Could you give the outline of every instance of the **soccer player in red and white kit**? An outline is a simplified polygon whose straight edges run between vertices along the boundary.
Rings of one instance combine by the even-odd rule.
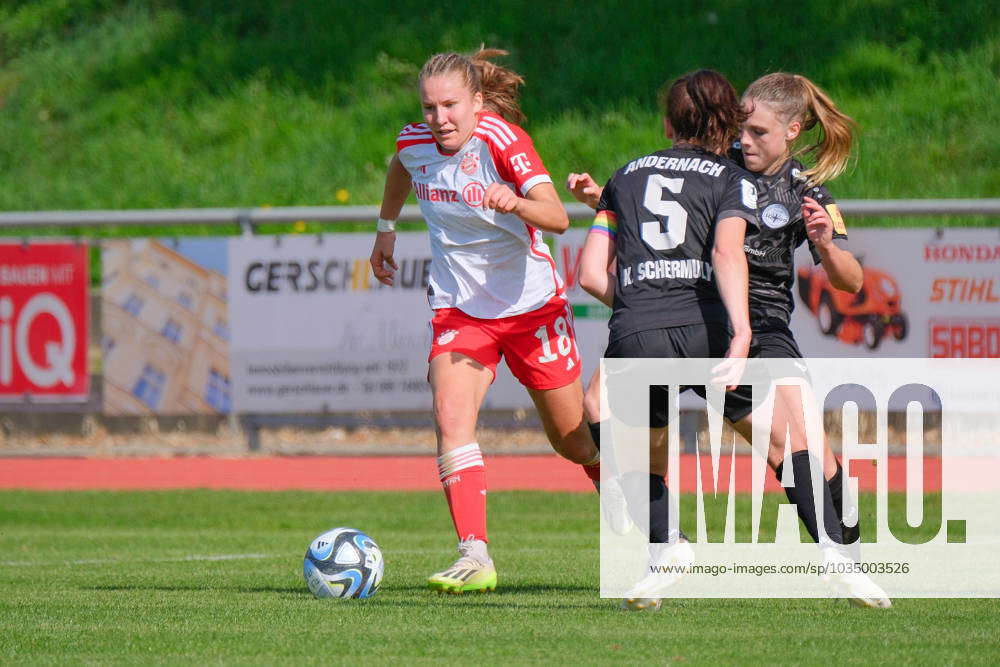
[[[589,478],[599,481],[599,455],[583,417],[579,356],[563,281],[542,238],[542,231],[562,233],[570,222],[530,137],[516,123],[523,119],[516,99],[522,77],[488,60],[506,51],[482,50],[470,57],[455,53],[434,54],[424,65],[419,75],[419,89],[425,123],[407,124],[397,137],[397,151],[389,166],[371,262],[376,279],[391,286],[394,278],[394,223],[411,188],[416,195],[430,232],[432,262],[428,295],[433,314],[429,372],[438,442],[439,473],[459,540],[459,560],[427,580],[431,589],[455,593],[494,590],[498,576],[487,549],[485,468],[475,433],[479,408],[502,356],[532,397],[553,449],[565,458],[583,466]]]

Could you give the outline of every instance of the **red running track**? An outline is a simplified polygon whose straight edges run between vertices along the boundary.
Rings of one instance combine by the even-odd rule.
[[[434,456],[394,457],[142,458],[0,458],[0,489],[73,490],[103,489],[116,490],[186,489],[195,488],[257,490],[440,490]],[[531,490],[593,492],[593,487],[580,468],[556,456],[499,456],[486,458],[488,482],[490,490]],[[940,490],[941,459],[927,458],[924,462],[924,490]],[[889,485],[891,490],[905,490],[905,458],[890,457],[889,462]],[[694,455],[682,455],[681,492],[696,490]],[[750,455],[737,456],[737,491],[749,491]],[[875,489],[875,467],[867,462],[857,462],[856,469],[862,490]],[[781,491],[774,477],[768,474],[765,491]]]

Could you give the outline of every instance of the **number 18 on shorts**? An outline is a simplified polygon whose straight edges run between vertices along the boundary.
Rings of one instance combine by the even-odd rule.
[[[514,376],[527,388],[540,390],[557,388],[570,384],[580,376],[580,360],[573,327],[571,308],[562,296],[555,296],[542,307],[526,313],[498,319],[481,319],[472,317],[456,308],[437,309],[431,322],[433,337],[429,360],[443,353],[456,353],[472,358],[495,373],[497,364],[503,356]]]

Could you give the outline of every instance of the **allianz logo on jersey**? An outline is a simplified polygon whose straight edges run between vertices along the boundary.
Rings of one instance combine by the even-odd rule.
[[[448,189],[442,189],[431,187],[425,183],[414,182],[412,186],[417,198],[422,200],[459,203],[459,196],[457,191]]]
[[[420,200],[451,203],[458,203],[463,202],[471,207],[477,207],[482,205],[485,195],[485,188],[481,183],[473,181],[465,186],[460,193],[456,190],[435,188],[423,183],[414,182],[412,186],[416,196]]]

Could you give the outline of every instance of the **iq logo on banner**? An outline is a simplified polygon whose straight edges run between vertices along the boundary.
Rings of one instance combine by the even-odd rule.
[[[83,244],[61,243],[15,244],[0,244],[0,398],[39,398],[85,400],[88,393],[87,344],[88,338],[88,279],[87,246]]]

